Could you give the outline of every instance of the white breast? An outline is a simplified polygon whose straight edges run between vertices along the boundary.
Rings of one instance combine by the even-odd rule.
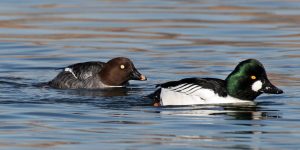
[[[237,99],[228,95],[227,97],[221,97],[217,94],[215,94],[213,90],[207,89],[203,89],[203,88],[199,86],[195,87],[195,86],[188,87],[188,85],[184,85],[183,87],[177,86],[178,87],[168,88],[161,88],[161,92],[160,96],[161,98],[161,102],[160,102],[162,106],[177,105],[189,105],[210,104],[215,104],[236,103],[242,103],[249,102],[249,101]]]

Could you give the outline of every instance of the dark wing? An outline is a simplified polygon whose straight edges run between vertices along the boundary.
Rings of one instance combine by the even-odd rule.
[[[87,79],[87,78],[95,75],[99,73],[102,69],[105,63],[104,62],[92,61],[90,62],[86,62],[74,64],[67,67],[68,68],[72,69],[73,72],[76,77],[81,80],[83,79]]]
[[[179,92],[183,92],[187,94],[191,94],[201,89],[210,89],[220,96],[227,96],[227,93],[225,81],[220,79],[210,78],[187,78],[177,81],[172,81],[164,83],[160,85],[157,86],[160,86],[162,88],[168,88],[174,91]]]

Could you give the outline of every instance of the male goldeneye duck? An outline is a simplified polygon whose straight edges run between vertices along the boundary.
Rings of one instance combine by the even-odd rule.
[[[154,106],[182,105],[212,104],[233,103],[245,102],[249,102],[253,101],[256,97],[263,93],[275,94],[279,94],[283,93],[283,91],[274,86],[268,79],[265,70],[263,66],[258,60],[253,59],[249,59],[239,63],[232,73],[231,72],[225,80],[213,78],[188,78],[177,81],[173,81],[164,83],[157,86],[161,87],[149,96],[154,99]]]
[[[58,88],[68,89],[69,88],[73,89],[80,88],[84,88],[93,89],[98,88],[117,87],[121,87],[127,85],[129,80],[139,80],[143,81],[148,79],[145,76],[138,72],[138,71],[135,67],[130,59],[122,57],[119,57],[112,59],[106,63],[104,62],[98,62],[96,61],[79,63],[71,65],[67,67],[55,77],[52,81],[48,82],[51,87]]]

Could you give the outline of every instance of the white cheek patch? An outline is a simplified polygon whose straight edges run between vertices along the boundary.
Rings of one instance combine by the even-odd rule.
[[[252,90],[256,92],[258,92],[262,87],[262,82],[259,80],[255,82],[252,84]]]

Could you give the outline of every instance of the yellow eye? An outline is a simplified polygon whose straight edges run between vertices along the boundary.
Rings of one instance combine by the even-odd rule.
[[[124,65],[120,65],[120,68],[123,69],[126,67]]]
[[[256,76],[252,75],[251,78],[253,80],[257,79],[256,78]]]

